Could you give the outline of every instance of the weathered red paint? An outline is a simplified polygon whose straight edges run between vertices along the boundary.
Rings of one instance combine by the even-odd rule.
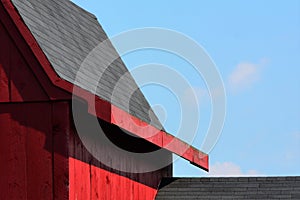
[[[0,104],[0,114],[1,122],[6,122],[6,124],[0,124],[1,135],[1,146],[8,157],[0,157],[1,168],[0,175],[1,179],[6,176],[7,179],[2,182],[0,187],[2,198],[0,199],[52,199],[53,191],[52,193],[53,184],[52,180],[53,176],[52,171],[52,149],[51,141],[51,105],[48,103],[17,103],[13,104]],[[8,187],[5,191],[2,187]]]
[[[17,45],[15,45],[13,40],[0,21],[1,47],[1,51],[0,58],[2,62],[0,71],[1,81],[1,96],[2,102],[13,102],[36,101],[43,101],[48,100],[48,96],[40,85],[34,74],[30,69],[29,64],[25,60],[25,59],[18,49]]]
[[[131,179],[121,176],[113,174],[111,172],[91,166],[93,167],[91,169],[93,174],[92,179],[92,187],[94,191],[92,193],[92,199],[100,199],[102,200],[114,198],[115,199],[125,200],[132,199],[154,199],[157,191],[156,188],[152,188],[144,185],[138,182],[132,181]]]
[[[170,176],[171,169],[166,168],[152,172],[139,174],[131,173],[122,173],[105,166],[91,156],[84,147],[77,135],[76,131],[69,120],[73,120],[69,114],[70,106],[70,102],[21,102],[23,103],[4,104],[0,104],[0,129],[1,153],[0,162],[2,163],[0,173],[0,195],[1,199],[97,199],[154,199],[160,179],[164,176]],[[136,166],[138,162],[131,165]]]
[[[5,72],[3,65],[0,62],[0,89],[1,87],[0,94],[0,102],[9,102],[9,79],[6,73]],[[0,36],[0,44],[3,44],[2,35],[1,35]],[[0,30],[0,35],[1,33],[1,31]],[[0,55],[1,57],[1,53]]]
[[[18,28],[14,22],[10,17],[7,12],[11,13],[15,16],[17,21],[21,24],[23,23],[24,29],[29,32],[25,34],[30,34],[29,30],[26,27],[18,15],[16,15],[14,8],[11,4],[11,2],[6,1],[2,1],[0,5],[0,10],[1,22],[6,31],[11,39],[12,43],[9,44],[5,39],[3,44],[1,42],[1,51],[3,51],[3,56],[7,51],[8,46],[14,46],[18,51],[22,53],[22,57],[29,67],[29,70],[32,71],[35,78],[38,82],[47,96],[52,100],[65,100],[70,99],[70,93],[53,85],[48,76],[48,72],[47,74],[41,65],[41,64],[33,54],[32,47],[33,42],[27,43],[27,41],[24,41],[24,37],[22,33]],[[10,66],[9,62],[12,62],[8,59],[9,55],[5,55],[2,62],[6,62],[4,69],[6,68],[5,66]],[[7,8],[3,6],[9,7]]]
[[[84,195],[80,198],[113,199],[153,199],[160,181],[162,177],[168,176],[172,176],[172,170],[170,166],[152,172],[142,173],[123,172],[106,165],[106,162],[100,161],[95,158],[87,151],[76,133],[70,135],[70,142],[69,149],[70,154],[69,165],[74,174],[70,174],[70,197],[74,198],[77,196]],[[104,142],[100,144],[98,151],[100,157],[109,157],[108,161],[113,163],[117,166],[124,165],[128,165],[130,169],[141,168],[150,164],[148,160],[139,160],[125,155],[120,152],[114,150],[114,148]],[[100,123],[104,123],[102,128],[110,134],[121,138],[120,128],[113,127],[108,123],[103,121]],[[128,146],[139,145],[122,138],[119,143],[128,143]],[[81,112],[86,120],[94,117],[93,115]],[[88,129],[90,125],[88,124],[83,124],[83,128],[76,131],[84,131]],[[166,153],[165,159],[171,160],[172,157],[170,153]],[[86,108],[82,106],[80,112],[85,110]],[[144,149],[147,145],[140,144]],[[75,128],[70,130],[75,131]],[[94,130],[92,127],[90,131]],[[89,182],[88,185],[84,183]]]
[[[87,109],[89,113],[109,123],[114,124],[131,132],[160,147],[164,148],[181,156],[200,167],[208,171],[208,156],[183,142],[171,135],[154,127],[84,90],[58,77],[49,62],[32,35],[9,0],[2,0],[0,6],[0,132],[0,199],[138,199],[154,199],[159,182],[163,176],[171,176],[171,166],[152,172],[139,174],[129,173],[123,173],[108,167],[93,158],[85,148],[79,139],[73,121],[71,110],[71,95],[73,88],[78,99],[87,103]],[[134,161],[132,165],[140,165],[147,164]],[[166,159],[170,159],[172,154],[166,154]],[[114,155],[117,159],[119,155]],[[105,151],[110,152],[103,147]]]
[[[52,135],[53,145],[52,143],[53,149],[53,164],[52,162],[53,170],[53,193],[54,199],[68,199],[69,195],[68,189],[69,177],[70,177],[69,172],[69,164],[68,160],[69,154],[69,143],[68,141],[71,134],[70,115],[69,109],[70,107],[69,102],[57,102],[52,105],[52,131],[53,137]]]
[[[131,199],[154,199],[157,192],[157,189],[142,184],[136,181],[131,180],[131,179],[94,166],[76,159],[70,158],[69,160],[72,166],[77,166],[77,169],[82,173],[76,173],[77,176],[70,179],[71,183],[70,188],[70,199],[97,199],[101,200],[114,199],[126,200]]]
[[[149,129],[147,129],[145,133],[140,127],[146,126],[146,123],[127,113],[105,101],[76,86],[58,77],[57,75],[51,66],[50,63],[32,35],[23,22],[18,14],[9,0],[4,0],[4,5],[10,16],[18,28],[27,43],[45,71],[53,84],[71,93],[75,91],[75,94],[84,99],[88,102],[89,106],[89,112],[96,115],[100,118],[117,125],[125,129],[129,129],[133,133],[143,138],[149,138],[144,135],[150,135],[155,137],[152,132],[158,133],[159,132],[155,127],[148,125]],[[175,150],[179,147],[188,145],[181,141],[174,138],[171,147],[167,147],[167,149],[172,150],[176,154],[188,160],[192,163],[208,171],[208,155],[199,151],[196,152],[198,155],[197,159],[190,159],[194,156],[181,151]],[[138,128],[132,128],[132,120],[128,123],[124,122],[121,120],[114,121],[109,114],[110,109],[112,114],[128,121],[130,119],[134,119],[135,123],[139,124]],[[167,137],[173,137],[166,133],[161,133]],[[156,137],[151,139],[154,141],[157,141]],[[57,99],[54,97],[49,97],[52,99]],[[159,147],[165,148],[165,145]],[[76,87],[74,91],[73,87]],[[188,147],[184,149],[192,148]],[[195,150],[191,151],[195,152]]]
[[[166,149],[188,160],[193,164],[203,169],[208,171],[209,168],[208,163],[208,155],[192,147],[186,143],[177,138],[146,123],[133,116],[128,116],[129,114],[116,106],[112,105],[111,118],[111,123],[119,126],[133,133],[158,146]]]
[[[7,110],[9,109],[6,105],[0,104],[0,131],[1,129],[0,140],[1,141],[0,150],[1,154],[0,159],[1,166],[0,164],[0,199],[6,199],[4,200],[13,199],[24,199],[27,195],[27,191],[26,160],[26,140],[25,135],[26,131],[25,127],[21,127],[17,121],[13,120],[13,116]]]

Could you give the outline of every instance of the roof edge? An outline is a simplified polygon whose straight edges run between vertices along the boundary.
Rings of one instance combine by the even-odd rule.
[[[75,95],[88,102],[88,112],[108,122],[116,125],[142,138],[183,158],[189,161],[196,166],[206,171],[209,171],[209,163],[208,154],[200,151],[172,135],[161,130],[159,130],[155,127],[143,121],[110,103],[87,91],[59,77],[51,65],[45,54],[42,50],[34,37],[22,19],[11,0],[1,0],[2,4],[23,38],[40,64],[52,83],[54,85],[72,94],[76,91]],[[50,97],[50,99],[55,99],[55,97]]]

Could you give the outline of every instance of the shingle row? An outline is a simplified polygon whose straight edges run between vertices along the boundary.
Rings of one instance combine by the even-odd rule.
[[[229,178],[219,177],[213,178],[166,178],[162,180],[156,199],[158,200],[169,199],[300,199],[300,177],[231,177]]]
[[[150,107],[142,92],[138,89],[134,92],[132,90],[138,88],[134,80],[131,75],[127,76],[122,83],[116,87],[116,85],[120,79],[128,70],[120,58],[117,52],[109,41],[105,45],[105,49],[98,49],[95,60],[85,62],[84,68],[78,72],[83,62],[92,50],[103,41],[107,40],[107,36],[94,15],[92,15],[68,0],[53,0],[49,1],[41,0],[12,0],[13,3],[27,26],[32,33],[58,75],[62,78],[85,89],[110,102],[116,106],[127,111],[129,108],[129,113],[161,129],[161,124]]]

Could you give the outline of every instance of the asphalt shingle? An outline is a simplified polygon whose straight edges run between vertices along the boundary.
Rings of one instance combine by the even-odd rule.
[[[35,38],[37,42],[47,57],[57,74],[62,78],[74,84],[95,94],[101,98],[130,113],[134,116],[162,130],[161,125],[150,106],[131,75],[126,76],[120,87],[114,88],[122,76],[128,72],[128,70],[111,43],[107,42],[104,49],[97,50],[97,57],[91,62],[86,62],[84,69],[79,71],[82,73],[77,73],[85,59],[93,49],[102,42],[107,40],[108,38],[101,26],[94,15],[84,10],[68,0],[11,0],[27,26]],[[111,63],[108,61],[112,58],[117,58]]]
[[[156,198],[157,200],[180,199],[300,199],[300,177],[229,177],[214,177],[212,178],[164,178],[161,182]]]

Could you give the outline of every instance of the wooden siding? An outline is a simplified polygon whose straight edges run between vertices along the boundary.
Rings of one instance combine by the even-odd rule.
[[[81,115],[80,121],[83,127],[71,128],[71,133],[69,139],[70,157],[69,161],[70,181],[70,199],[133,199],[154,199],[157,189],[162,177],[172,177],[172,164],[161,169],[155,171],[144,173],[138,173],[124,172],[107,165],[108,162],[116,166],[129,166],[125,169],[130,170],[138,168],[143,168],[153,164],[151,159],[137,159],[116,150],[110,145],[104,142],[104,137],[108,137],[108,139],[120,148],[133,152],[142,152],[156,150],[158,147],[140,138],[132,137],[121,131],[118,127],[99,119],[98,119],[102,127],[103,133],[96,132],[97,128],[93,124],[89,123],[94,116],[86,112],[86,105],[82,105],[79,111]],[[79,131],[91,140],[97,135],[99,135],[99,140],[97,148],[92,151],[97,152],[99,157],[103,159],[99,161],[91,155],[82,143],[76,131]],[[171,152],[165,151],[162,153],[163,159],[171,161],[172,157]]]
[[[48,69],[51,68],[49,63],[47,73],[40,64],[46,65],[47,59],[42,51],[38,51],[40,48],[34,41],[33,37],[18,15],[15,13],[10,1],[2,0],[0,4],[0,24],[1,27],[0,32],[1,36],[0,38],[1,42],[0,55],[0,79],[1,77],[0,85],[5,90],[1,90],[0,95],[0,102],[15,101],[19,102],[24,101],[38,101],[45,100],[45,96],[46,94],[46,99],[57,100],[67,100],[71,98],[71,93],[64,90],[56,86],[51,80],[59,83],[60,79],[56,75],[55,72]],[[7,11],[10,12],[17,21],[16,25],[7,12]],[[44,93],[44,95],[37,96],[37,93]],[[22,99],[19,97],[20,93],[22,93]],[[28,42],[28,38],[33,38]],[[43,60],[39,60],[38,58],[43,58]],[[39,53],[34,54],[37,50]],[[25,34],[21,32],[25,30]],[[35,87],[40,87],[40,90]],[[9,8],[5,8],[6,5]],[[19,27],[16,27],[17,23]],[[56,79],[52,78],[56,77]]]
[[[208,155],[196,149],[175,137],[163,131],[157,129],[150,124],[147,129],[137,128],[137,126],[131,126],[135,123],[142,125],[147,123],[115,106],[108,102],[93,94],[74,85],[73,84],[58,77],[37,42],[16,11],[10,0],[3,0],[0,6],[0,11],[1,19],[12,36],[21,52],[25,55],[24,57],[30,65],[40,83],[41,84],[51,100],[69,100],[74,88],[75,88],[75,95],[88,103],[88,112],[108,122],[116,125],[158,146],[176,154],[189,161],[193,164],[207,171],[209,167],[209,162]]]
[[[0,199],[52,199],[53,178],[52,159],[52,145],[53,139],[51,133],[51,104],[41,103],[17,103],[13,104],[0,104],[0,128],[1,132],[0,137],[1,144],[0,171],[1,182],[0,189]]]
[[[0,21],[0,42],[1,46],[0,51],[0,88],[0,102],[12,102],[35,101],[43,101],[48,100],[48,96],[43,90],[38,81],[31,70],[28,64],[19,51],[17,47],[5,28]]]
[[[137,173],[125,173],[106,166],[91,156],[80,141],[73,123],[73,119],[71,115],[71,95],[53,84],[33,54],[30,48],[26,43],[7,15],[1,2],[0,7],[0,86],[0,193],[0,199],[111,199],[153,199],[157,191],[158,184],[163,176],[172,176],[172,165],[154,172],[135,174]],[[124,162],[130,162],[131,167],[146,166],[147,162],[135,161],[130,158],[119,159],[121,155],[115,154],[115,159]],[[117,132],[116,125],[101,121],[106,124],[108,131],[112,126],[115,137]],[[153,145],[141,139],[140,146],[152,149]],[[131,140],[122,139],[117,141],[132,146],[137,146]],[[166,160],[172,158],[171,152],[165,150]],[[111,111],[105,107],[105,117]],[[110,150],[103,147],[104,154]],[[99,112],[104,107],[98,107]],[[86,107],[84,113],[88,115]]]
[[[108,167],[98,161],[89,154],[83,145],[71,123],[69,112],[70,107],[69,102],[42,102],[28,103],[0,104],[0,128],[1,132],[0,136],[1,146],[0,169],[0,199],[114,199],[152,199],[155,197],[159,183],[162,177],[173,175],[171,166],[152,172],[136,174],[134,173],[124,173]],[[127,160],[132,167],[149,165],[147,160],[143,163],[138,163],[130,158],[119,158],[120,162]],[[171,159],[171,153],[166,154],[166,159]],[[117,153],[112,156],[118,157]],[[106,153],[109,153],[109,148]]]

